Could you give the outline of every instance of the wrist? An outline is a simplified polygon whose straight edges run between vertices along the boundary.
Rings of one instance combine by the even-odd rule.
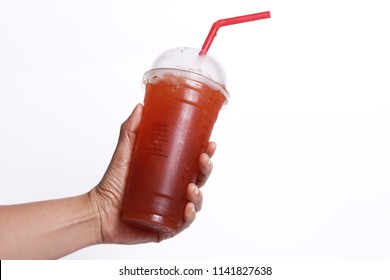
[[[88,206],[92,214],[91,216],[92,218],[91,222],[93,230],[92,235],[92,239],[94,240],[94,244],[92,245],[102,244],[103,242],[102,225],[99,208],[97,201],[95,189],[94,187],[92,190],[88,192],[85,196],[86,196],[88,202]]]

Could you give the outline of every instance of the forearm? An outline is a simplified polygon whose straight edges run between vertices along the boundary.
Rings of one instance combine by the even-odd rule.
[[[0,259],[56,259],[90,245],[101,243],[101,237],[100,224],[97,210],[91,205],[88,195],[84,195],[62,199],[16,205],[4,206],[0,206]]]

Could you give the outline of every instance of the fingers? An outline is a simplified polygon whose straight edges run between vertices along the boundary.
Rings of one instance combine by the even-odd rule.
[[[181,231],[189,227],[196,218],[196,213],[201,210],[203,201],[203,195],[201,191],[198,187],[203,186],[206,182],[212,171],[212,167],[211,158],[214,154],[216,150],[216,142],[209,142],[204,154],[203,152],[199,159],[199,168],[200,172],[197,178],[196,185],[192,183],[188,185],[187,192],[187,198],[189,201],[186,206],[184,213],[184,222],[182,226]]]
[[[204,186],[210,175],[212,171],[213,167],[211,160],[208,154],[204,153],[200,155],[199,162],[199,173],[197,177],[196,184],[196,185],[200,187]]]
[[[122,140],[123,141],[134,142],[135,140],[139,125],[141,120],[143,107],[141,104],[137,104],[133,111],[129,117],[121,126],[120,137],[120,141]]]
[[[184,222],[180,231],[182,231],[189,227],[192,224],[196,217],[196,212],[194,203],[190,202],[188,203],[187,203],[184,214]]]
[[[199,159],[199,174],[198,174],[196,182],[197,186],[201,187],[205,184],[209,177],[212,171],[213,167],[211,160],[211,158],[214,154],[216,150],[216,143],[214,142],[209,142],[209,143],[205,151],[205,153],[201,154],[201,155]]]
[[[189,202],[188,202],[184,211],[184,222],[180,231],[182,231],[189,227],[194,221],[196,217],[196,213],[200,211],[202,207],[203,199],[203,195],[201,191],[195,184],[191,183],[188,185],[187,192],[187,198]]]
[[[194,208],[196,212],[199,212],[201,210],[203,201],[203,195],[201,191],[195,184],[191,183],[188,185],[187,192],[187,197],[188,201],[194,204]]]
[[[208,155],[211,159],[212,157],[213,156],[215,152],[217,147],[216,143],[211,141],[212,142],[209,142],[207,147],[205,153],[208,154]]]
[[[139,125],[141,121],[142,115],[143,106],[141,104],[137,104],[133,111],[129,117],[121,126],[120,134],[117,146],[113,156],[113,160],[125,161],[129,161],[130,157],[135,141]]]

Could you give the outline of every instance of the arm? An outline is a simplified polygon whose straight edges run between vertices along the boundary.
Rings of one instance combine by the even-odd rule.
[[[63,256],[87,246],[100,243],[101,239],[98,216],[93,209],[88,194],[79,196],[62,199],[7,206],[0,206],[0,259],[55,259]]]
[[[142,115],[142,105],[138,105],[130,116],[122,125],[117,146],[107,170],[99,184],[86,194],[62,199],[6,206],[0,206],[0,259],[56,259],[90,245],[107,243],[136,244],[148,242],[159,242],[172,236],[165,234],[159,234],[142,230],[131,226],[121,220],[121,207],[126,184],[127,175],[129,171],[131,155],[137,131]],[[198,187],[204,186],[212,170],[210,160],[216,149],[215,143],[210,142],[206,152],[200,156],[199,163],[200,172],[196,184],[190,184],[187,189],[187,197],[189,201],[185,210],[184,221],[181,231],[189,227],[196,217],[196,212],[200,210],[202,205],[202,194]]]

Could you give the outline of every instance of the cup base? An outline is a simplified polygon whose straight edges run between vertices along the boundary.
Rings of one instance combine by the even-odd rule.
[[[163,233],[170,234],[176,234],[179,230],[179,224],[173,221],[162,216],[156,214],[144,213],[127,213],[121,218],[126,222],[139,228],[144,229],[150,231]]]

